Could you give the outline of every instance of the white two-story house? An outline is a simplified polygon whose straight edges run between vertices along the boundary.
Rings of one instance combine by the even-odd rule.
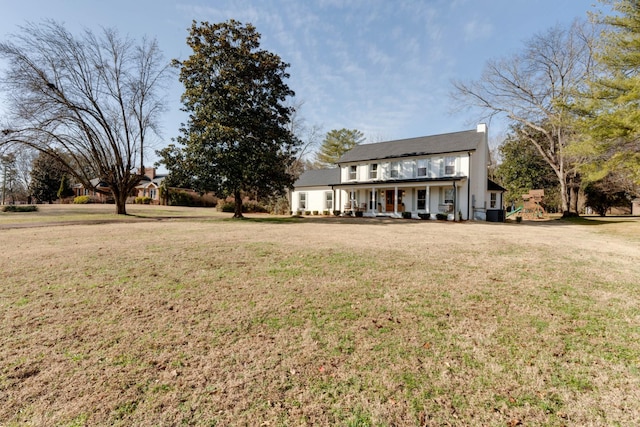
[[[339,211],[343,213],[362,212],[363,216],[419,217],[419,214],[428,213],[434,218],[437,213],[446,214],[451,219],[502,220],[504,188],[488,180],[489,153],[487,125],[481,124],[474,130],[465,131],[356,146],[341,157],[337,168],[305,172],[295,184],[291,199],[292,211]]]

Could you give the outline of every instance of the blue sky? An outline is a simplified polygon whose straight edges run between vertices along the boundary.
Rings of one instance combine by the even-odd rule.
[[[137,40],[144,35],[157,38],[167,60],[174,58],[185,59],[191,53],[185,42],[192,20],[218,22],[230,19],[253,23],[262,35],[262,47],[278,54],[291,65],[289,85],[296,93],[296,100],[304,103],[300,113],[308,126],[320,126],[323,131],[342,128],[362,130],[369,142],[413,137],[475,128],[477,115],[452,111],[450,96],[452,79],[473,80],[479,77],[486,60],[510,55],[521,49],[525,40],[557,24],[569,24],[576,18],[582,18],[599,6],[596,0],[358,0],[349,1],[329,0],[212,0],[206,1],[170,0],[0,0],[0,38],[19,30],[17,25],[51,19],[61,22],[74,32],[86,27],[99,33],[101,27],[112,27]],[[185,114],[179,111],[182,88],[176,77],[167,94],[169,110],[164,116],[163,139],[157,143],[159,149],[176,136]],[[503,130],[501,122],[494,122],[489,130],[495,142]]]

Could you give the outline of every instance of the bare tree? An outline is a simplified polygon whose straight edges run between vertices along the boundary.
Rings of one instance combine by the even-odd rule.
[[[521,138],[526,140],[535,147],[540,155],[553,169],[560,185],[563,216],[577,214],[577,191],[579,184],[571,155],[567,148],[574,139],[574,118],[570,107],[579,89],[585,84],[592,70],[594,36],[596,29],[588,23],[576,21],[569,28],[555,27],[534,37],[526,43],[523,51],[506,59],[488,61],[480,79],[470,83],[455,81],[453,97],[458,101],[460,107],[475,107],[482,110],[481,119],[489,119],[496,115],[503,115],[521,126],[516,126]]]
[[[158,132],[157,121],[164,108],[164,103],[158,93],[169,73],[168,63],[163,60],[156,41],[143,39],[138,45],[128,38],[121,38],[114,29],[104,29],[99,37],[87,29],[79,36],[74,36],[61,25],[50,20],[40,25],[30,24],[21,28],[21,33],[0,44],[0,55],[9,65],[0,87],[7,93],[12,113],[0,134],[0,146],[17,144],[30,147],[58,159],[83,186],[104,192],[97,182],[105,183],[115,202],[117,214],[126,214],[126,200],[141,178],[144,171],[143,151],[151,135]]]
[[[31,195],[29,190],[31,182],[31,173],[34,161],[37,157],[38,153],[37,151],[26,147],[24,148],[21,147],[15,151],[16,161],[16,168],[17,180],[19,181],[21,188],[24,188],[29,204],[31,201]]]
[[[302,142],[298,150],[296,159],[291,166],[291,171],[296,178],[307,169],[311,169],[319,167],[311,160],[315,155],[315,151],[319,145],[323,133],[320,125],[308,125],[304,117],[300,113],[304,105],[304,101],[297,100],[291,104],[292,113],[290,125],[289,123],[290,131]]]

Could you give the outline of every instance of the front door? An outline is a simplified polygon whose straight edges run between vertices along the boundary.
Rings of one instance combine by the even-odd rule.
[[[386,206],[385,211],[388,212],[394,212],[395,198],[395,191],[393,190],[386,190]]]
[[[395,212],[394,208],[396,204],[396,190],[386,190],[386,198],[385,196],[386,201],[385,205],[386,209],[386,212]],[[404,208],[402,204],[402,191],[398,190],[397,195],[397,212],[403,212]]]

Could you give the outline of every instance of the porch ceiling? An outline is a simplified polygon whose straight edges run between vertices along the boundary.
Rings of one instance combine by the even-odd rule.
[[[356,187],[363,188],[383,188],[399,186],[410,187],[419,187],[429,185],[441,185],[449,183],[450,184],[467,180],[467,176],[462,176],[458,177],[432,178],[424,179],[426,178],[403,179],[379,181],[370,181],[350,182],[332,185],[332,188]]]

